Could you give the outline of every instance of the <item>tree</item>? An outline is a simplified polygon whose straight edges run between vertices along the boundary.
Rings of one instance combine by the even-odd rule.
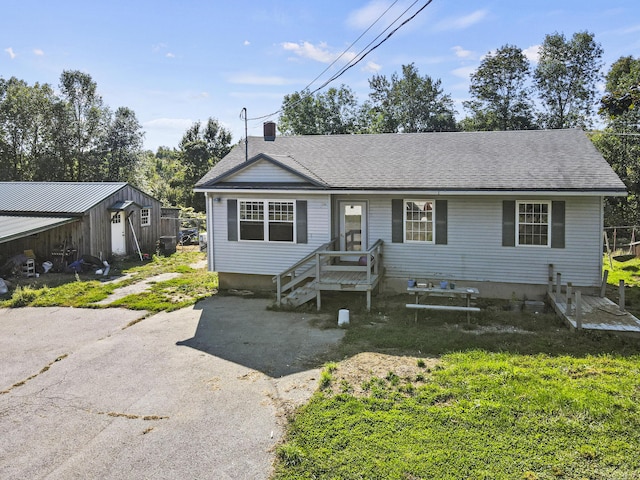
[[[32,87],[22,80],[13,77],[7,81],[1,80],[0,85],[0,178],[7,180],[34,180],[40,164],[44,161],[43,156],[45,152],[44,140],[51,127],[51,110],[53,99],[53,93],[50,87],[45,84],[41,86],[37,83]]]
[[[606,76],[606,95],[602,98],[600,113],[605,116],[607,116],[611,119],[626,116],[625,121],[637,124],[640,117],[640,59],[635,59],[630,56],[622,57],[615,62]]]
[[[434,80],[428,76],[421,77],[414,65],[402,65],[402,79],[395,73],[388,79],[384,76],[376,75],[369,80],[370,87],[373,91],[369,94],[372,104],[371,112],[373,129],[376,133],[393,133],[402,132],[406,133],[436,131],[456,131],[455,110],[450,96],[443,93],[440,80]]]
[[[360,132],[358,104],[354,92],[348,87],[343,85],[339,88],[330,88],[324,93],[318,93],[314,96],[307,90],[289,95],[285,95],[282,105],[282,112],[278,120],[279,129],[282,134],[289,135],[351,134]]]
[[[530,95],[530,90],[527,86],[527,81],[531,73],[529,63],[527,59],[520,48],[510,45],[504,45],[492,54],[488,54],[482,61],[476,72],[471,75],[470,93],[473,100],[463,102],[464,107],[472,113],[471,118],[463,120],[462,124],[466,130],[515,130],[536,128],[533,112],[533,105]]]
[[[135,170],[135,177],[132,182],[147,193],[161,201],[163,205],[178,206],[187,195],[186,193],[192,187],[185,182],[185,169],[180,160],[180,152],[174,148],[159,147],[155,155],[152,151],[147,151],[141,154],[139,167]]]
[[[121,107],[116,110],[114,117],[109,121],[104,141],[104,145],[103,149],[106,153],[104,158],[105,164],[106,176],[105,180],[110,181],[129,181],[133,179],[133,174],[140,159],[140,155],[142,151],[143,140],[144,134],[133,110],[125,107]]]
[[[606,92],[602,99],[600,112],[606,122],[606,128],[593,136],[592,140],[601,153],[625,184],[629,194],[627,198],[607,198],[605,205],[605,218],[608,225],[636,225],[640,216],[640,115],[638,92],[640,84],[640,60],[632,57],[622,57],[611,66],[606,76]]]
[[[546,128],[590,127],[592,119],[597,90],[596,86],[601,77],[600,71],[603,51],[599,44],[595,42],[593,33],[585,32],[576,32],[568,42],[563,34],[557,33],[546,36],[540,50],[540,58],[534,74],[536,89],[545,109],[540,118],[542,125]]]
[[[205,211],[204,197],[200,193],[196,196],[192,189],[196,182],[203,176],[223,157],[231,150],[231,133],[219,124],[217,120],[209,118],[205,127],[199,122],[194,123],[184,134],[179,146],[181,161],[185,169],[185,178],[186,188],[183,193],[182,206],[191,207],[198,211]]]
[[[104,132],[106,112],[102,104],[102,99],[97,93],[97,85],[92,79],[90,75],[76,70],[77,71],[63,71],[60,81],[60,88],[66,108],[60,110],[59,114],[68,117],[61,119],[61,123],[65,123],[71,131],[68,138],[71,142],[63,156],[67,178],[76,181],[85,181],[94,179],[99,170],[100,157],[95,155],[101,136]]]

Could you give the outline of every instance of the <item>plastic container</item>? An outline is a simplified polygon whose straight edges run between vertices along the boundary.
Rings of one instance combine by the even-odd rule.
[[[338,315],[338,326],[344,326],[349,324],[349,310],[347,309],[340,309]]]

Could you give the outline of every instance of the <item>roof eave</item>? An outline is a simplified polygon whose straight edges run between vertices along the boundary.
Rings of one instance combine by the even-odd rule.
[[[520,195],[527,196],[540,195],[614,197],[623,197],[628,195],[628,191],[614,188],[596,189],[480,189],[449,188],[445,189],[439,189],[429,188],[425,189],[409,188],[374,188],[360,189],[351,187],[337,188],[292,188],[274,187],[274,188],[259,186],[248,188],[231,188],[225,186],[221,188],[210,187],[206,188],[194,188],[195,193],[235,193],[249,193],[254,194],[261,191],[267,193],[280,194],[293,192],[315,194],[321,193],[338,194],[380,195],[397,193],[445,196],[463,196],[480,195],[491,196]]]

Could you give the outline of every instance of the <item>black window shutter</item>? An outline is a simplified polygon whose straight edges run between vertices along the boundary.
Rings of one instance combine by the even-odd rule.
[[[516,224],[515,220],[516,210],[516,202],[505,200],[503,203],[502,230],[502,246],[515,246],[516,233],[515,228]]]
[[[392,199],[392,243],[403,243],[403,234],[404,230],[403,226],[404,222],[404,201],[401,199]]]
[[[447,200],[436,200],[435,205],[435,243],[445,245],[448,243],[448,207]]]
[[[565,201],[553,201],[551,211],[551,248],[565,248]]]
[[[227,217],[228,237],[228,241],[238,241],[238,230],[237,225],[238,220],[237,213],[237,199],[227,199]]]
[[[297,200],[296,203],[296,242],[299,243],[304,244],[308,243],[307,232],[307,201],[303,200]]]

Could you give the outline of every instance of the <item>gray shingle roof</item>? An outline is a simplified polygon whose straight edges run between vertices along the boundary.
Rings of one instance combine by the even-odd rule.
[[[625,186],[582,131],[576,129],[558,130],[475,132],[457,132],[397,134],[309,136],[277,137],[275,141],[266,141],[261,137],[249,137],[249,158],[264,154],[283,163],[286,157],[287,166],[310,178],[321,179],[328,189],[399,190],[501,191],[516,190],[605,191],[615,193],[625,193]],[[243,143],[236,147],[197,183],[196,188],[215,188],[228,172],[241,167],[245,159]]]
[[[101,201],[128,185],[123,182],[8,182],[0,182],[0,212],[40,213],[55,214],[83,214]]]

